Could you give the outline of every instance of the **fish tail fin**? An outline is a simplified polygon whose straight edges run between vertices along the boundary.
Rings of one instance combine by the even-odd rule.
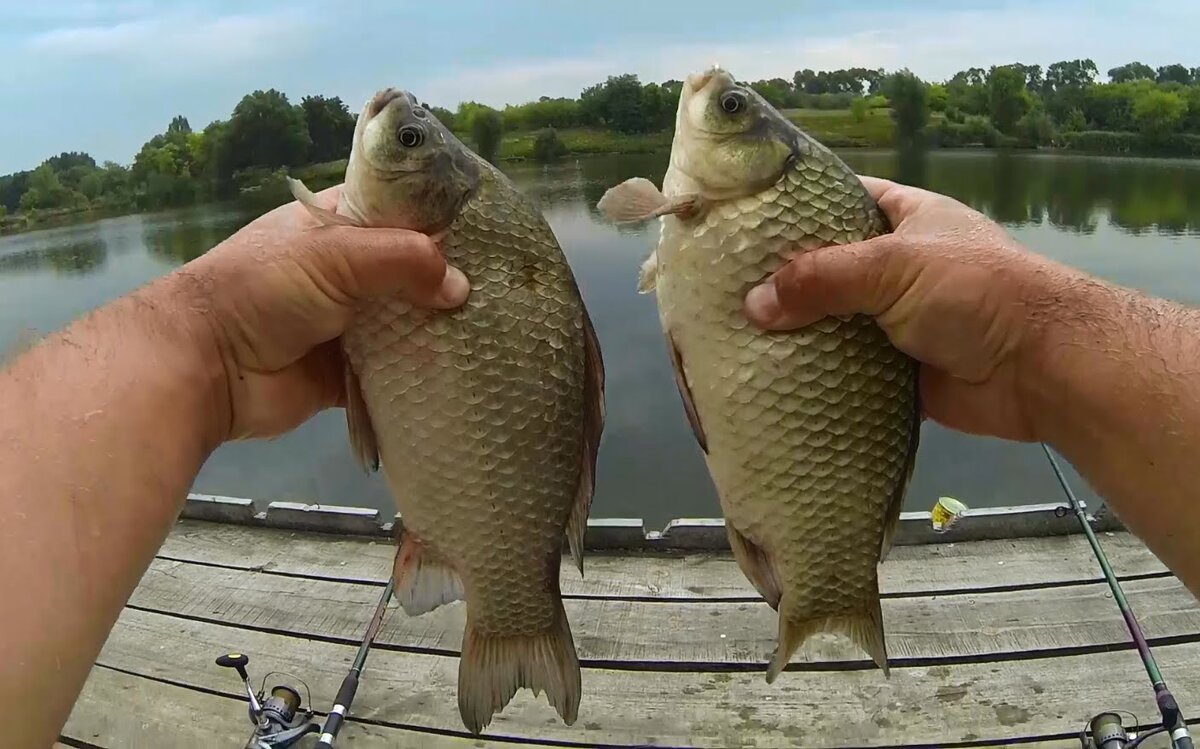
[[[432,549],[426,545],[412,532],[403,531],[393,567],[393,578],[395,582],[395,597],[407,615],[414,616],[426,613],[442,605],[462,599],[464,595],[462,580],[456,571]]]
[[[839,634],[847,637],[867,654],[883,672],[885,678],[890,676],[881,608],[879,599],[876,594],[863,608],[855,611],[805,618],[802,611],[790,616],[786,598],[780,608],[778,643],[768,668],[766,679],[771,684],[785,668],[796,651],[809,637],[821,633]]]
[[[537,696],[544,690],[550,705],[554,707],[567,726],[576,722],[581,693],[581,672],[569,624],[561,600],[556,595],[557,617],[549,628],[537,634],[516,636],[487,636],[473,626],[469,611],[465,630],[459,668],[458,694],[460,714],[465,725],[473,734],[478,734],[490,723],[493,716],[507,705],[519,688],[530,688]]]

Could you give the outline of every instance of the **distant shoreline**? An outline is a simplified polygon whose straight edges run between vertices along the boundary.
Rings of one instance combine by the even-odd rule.
[[[877,109],[857,118],[848,110],[786,110],[786,115],[815,139],[834,150],[896,150],[894,124],[887,109]],[[671,130],[638,134],[586,128],[568,128],[556,132],[566,149],[563,159],[665,153],[669,151],[673,134]],[[81,209],[64,208],[0,216],[0,236],[8,236],[116,217],[162,212],[161,208],[141,209],[131,206],[91,206]],[[992,146],[982,143],[967,143],[956,145],[926,144],[927,151],[953,151],[980,150],[1000,152],[1049,153],[1095,156],[1198,158],[1192,154],[1144,153],[1126,146],[1125,150],[1089,150],[1085,141],[1067,146],[1024,148],[1010,145]],[[260,179],[247,185],[232,202],[252,206],[260,203],[267,210],[291,199],[286,187],[277,177],[278,173],[264,170]],[[346,163],[345,159],[287,169],[287,173],[304,180],[315,191],[341,182]],[[505,132],[496,159],[508,163],[536,162],[533,147],[538,131]],[[231,200],[196,201],[191,206],[225,204]],[[465,142],[471,144],[468,133],[455,133]],[[927,130],[932,131],[938,123],[931,120]]]

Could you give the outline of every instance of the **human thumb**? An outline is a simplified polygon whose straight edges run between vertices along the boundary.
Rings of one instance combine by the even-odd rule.
[[[897,274],[888,273],[890,262],[900,248],[900,241],[892,233],[861,242],[812,250],[798,255],[764,282],[749,291],[745,299],[744,312],[751,322],[768,330],[788,330],[806,326],[828,316],[855,314],[879,315],[891,306],[903,293]]]
[[[470,290],[469,281],[461,271],[446,263],[434,241],[424,234],[396,229],[345,227],[326,227],[313,235],[318,237],[316,251],[334,273],[336,284],[343,293],[355,298],[364,298],[397,292],[415,305],[442,309],[458,307],[465,302]]]

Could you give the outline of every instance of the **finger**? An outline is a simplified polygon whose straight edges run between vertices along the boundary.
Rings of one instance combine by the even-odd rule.
[[[745,301],[745,313],[752,322],[766,329],[781,330],[802,327],[828,316],[859,313],[877,316],[889,308],[905,290],[894,274],[889,272],[889,265],[903,247],[901,240],[889,234],[859,243],[819,249],[799,255],[765,282],[749,292]]]
[[[881,178],[859,175],[860,179],[894,228],[921,206],[931,200],[944,197],[936,193]]]
[[[312,234],[314,242],[313,253],[322,277],[335,285],[340,296],[354,300],[386,294],[399,293],[416,305],[444,309],[457,307],[464,303],[470,291],[469,282],[461,271],[446,263],[435,242],[426,235],[410,231],[394,229],[327,226]]]

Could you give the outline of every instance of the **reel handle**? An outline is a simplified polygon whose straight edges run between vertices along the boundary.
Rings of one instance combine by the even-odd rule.
[[[249,680],[246,670],[249,660],[246,655],[238,653],[229,653],[218,657],[215,662],[219,667],[235,669],[244,682]]]

